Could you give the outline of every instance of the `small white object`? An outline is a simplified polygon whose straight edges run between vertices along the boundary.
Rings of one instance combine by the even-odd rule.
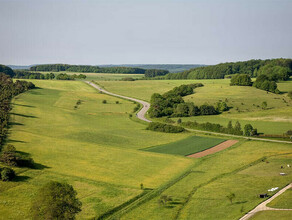
[[[287,167],[290,168],[290,166],[291,165],[287,164]]]
[[[285,173],[280,173],[281,176],[282,174],[282,176],[287,174]]]
[[[275,191],[280,187],[275,187],[270,189],[267,191],[271,192]]]

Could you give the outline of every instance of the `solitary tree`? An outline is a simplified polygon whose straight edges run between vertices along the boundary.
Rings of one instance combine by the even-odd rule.
[[[265,109],[263,110],[267,109],[267,102],[265,101],[263,102],[262,103],[262,109]]]
[[[230,194],[226,196],[229,200],[231,204],[232,204],[234,197],[235,199],[235,194],[234,193],[230,193]]]
[[[39,189],[36,197],[33,201],[31,210],[33,219],[60,219],[69,220],[75,219],[76,214],[81,211],[81,203],[76,197],[77,193],[72,186],[66,183],[60,183],[55,181],[51,181]]]

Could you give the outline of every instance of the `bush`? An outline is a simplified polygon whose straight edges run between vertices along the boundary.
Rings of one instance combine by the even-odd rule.
[[[103,100],[102,103],[105,104],[107,103],[107,100]]]
[[[289,91],[288,94],[288,96],[291,100],[292,98],[292,91]]]
[[[251,78],[250,75],[246,74],[235,74],[231,79],[231,81],[230,85],[232,86],[236,85],[237,86],[251,86],[252,84]]]
[[[63,220],[75,219],[75,215],[81,211],[82,204],[76,197],[77,193],[72,186],[66,183],[62,183],[51,181],[39,189],[36,197],[33,201],[31,209],[33,219],[65,219]]]
[[[185,129],[183,127],[171,125],[161,123],[157,122],[152,122],[148,124],[147,130],[158,131],[158,132],[173,133],[179,133],[185,131]]]
[[[0,176],[2,181],[10,181],[16,176],[14,170],[10,168],[4,167],[6,168],[4,168],[0,170],[1,171],[1,175]]]
[[[135,81],[135,79],[131,77],[124,77],[126,78],[122,78],[121,81]]]

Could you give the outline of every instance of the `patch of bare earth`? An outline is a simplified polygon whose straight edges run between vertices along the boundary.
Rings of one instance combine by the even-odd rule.
[[[228,140],[215,146],[209,149],[205,150],[201,152],[196,153],[191,155],[189,155],[186,157],[197,158],[204,157],[205,156],[216,153],[217,152],[221,151],[227,148],[232,146],[238,142],[237,140]]]

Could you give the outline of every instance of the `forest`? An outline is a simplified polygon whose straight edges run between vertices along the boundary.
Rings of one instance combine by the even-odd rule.
[[[275,80],[288,80],[292,73],[292,59],[287,59],[279,58],[281,59],[261,60],[252,60],[240,62],[231,62],[208,66],[195,68],[196,69],[192,69],[179,73],[170,73],[164,76],[165,79],[222,79],[229,75],[238,74],[247,74],[252,77],[256,77],[263,74],[267,75]]]
[[[134,67],[113,66],[111,67],[103,67],[87,65],[79,65],[57,64],[45,64],[43,65],[38,65],[30,67],[30,71],[44,71],[57,72],[64,71],[73,72],[94,73],[112,73],[133,74],[145,74],[145,76],[150,77],[160,76],[168,74],[169,72],[168,70],[156,69],[145,69]]]

